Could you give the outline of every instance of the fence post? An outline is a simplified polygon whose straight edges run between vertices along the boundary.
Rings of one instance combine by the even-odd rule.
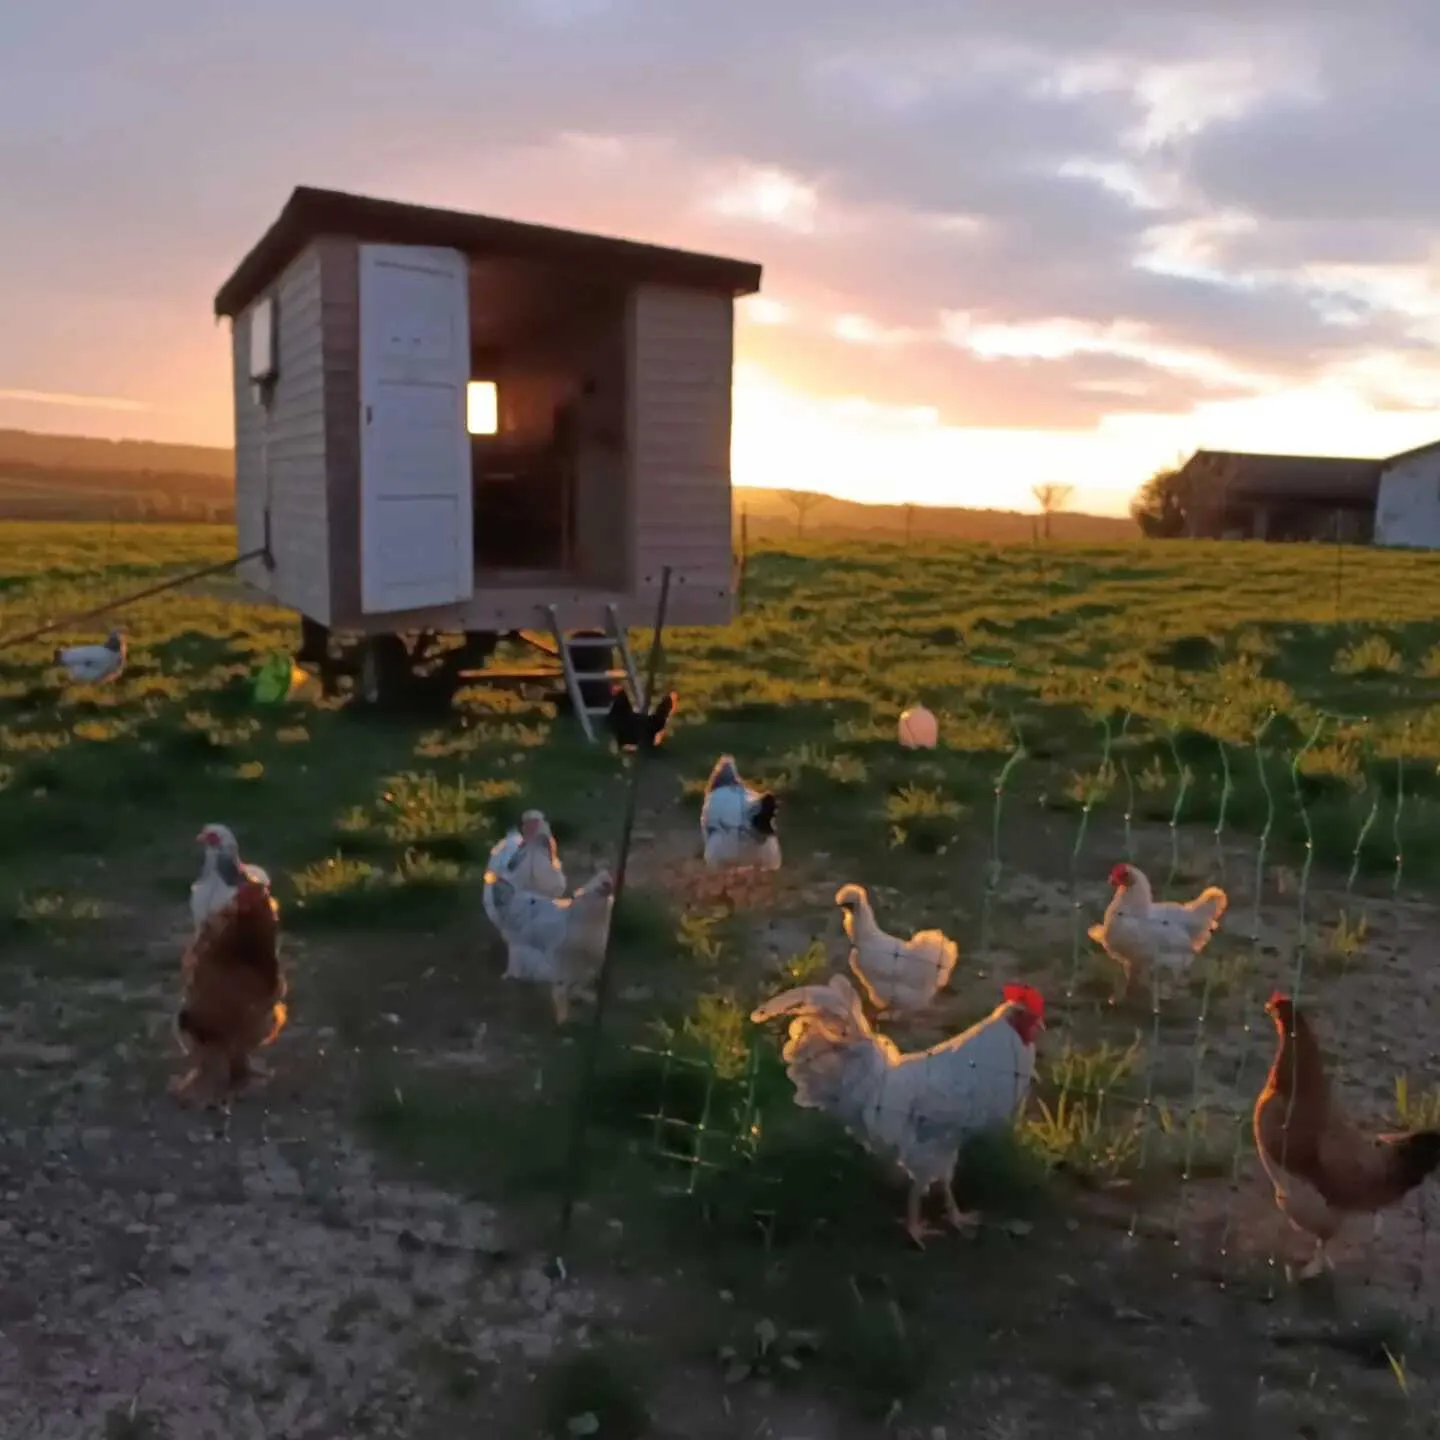
[[[590,1105],[613,966],[614,920],[624,893],[637,810],[640,776],[653,747],[637,745],[631,759],[614,881],[611,917],[599,970],[596,977],[594,1013],[586,1037],[568,1142],[557,1254],[561,1253],[570,1233],[574,1207],[584,1172],[584,1144],[589,1125]],[[673,569],[664,566],[647,668],[645,694],[647,699],[655,694]]]

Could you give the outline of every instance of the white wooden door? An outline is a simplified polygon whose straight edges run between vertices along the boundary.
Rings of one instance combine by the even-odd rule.
[[[364,614],[381,614],[468,601],[473,593],[473,507],[466,399],[470,368],[468,263],[459,251],[429,247],[361,245],[359,270],[361,443],[361,607]]]

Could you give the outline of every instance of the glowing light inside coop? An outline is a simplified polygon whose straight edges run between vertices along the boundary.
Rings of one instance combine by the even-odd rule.
[[[470,435],[495,435],[498,431],[498,387],[494,381],[471,381],[467,387],[467,430]]]

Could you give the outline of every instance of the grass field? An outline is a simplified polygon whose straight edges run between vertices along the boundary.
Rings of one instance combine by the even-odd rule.
[[[46,660],[71,634],[0,651],[0,1039],[11,1075],[0,1099],[5,1295],[0,1301],[0,1399],[39,1436],[556,1436],[787,1437],[1213,1434],[1428,1434],[1438,1365],[1429,1300],[1440,1273],[1418,1204],[1337,1247],[1338,1280],[1297,1290],[1277,1267],[1304,1254],[1257,1175],[1245,1122],[1273,1050],[1262,1001],[1278,983],[1304,991],[1354,1111],[1378,1125],[1434,1118],[1434,886],[1440,883],[1440,635],[1432,557],[1327,547],[1179,545],[765,549],[751,558],[744,617],[727,630],[668,635],[665,678],[683,697],[672,738],[645,774],[630,885],[617,919],[615,992],[595,1080],[583,1199],[562,1266],[553,1264],[564,1149],[588,1011],[559,1033],[542,993],[500,983],[501,955],[478,904],[488,846],[530,804],[549,814],[572,882],[614,859],[625,771],[544,708],[476,688],[438,720],[376,719],[331,700],[255,708],[247,680],[263,654],[295,643],[294,621],[216,582],[130,610],[131,665],[105,690],[68,689]],[[962,954],[937,1024],[896,1038],[926,1045],[993,1008],[1002,979],[1032,980],[1051,1005],[1036,1098],[1015,1140],[964,1157],[959,1188],[992,1218],[977,1238],[906,1248],[899,1187],[825,1119],[795,1110],[769,1035],[744,1019],[758,997],[845,963],[833,892],[847,879],[868,884],[886,928],[943,926]],[[263,1098],[240,1102],[226,1133],[169,1103],[170,1024],[201,823],[224,820],[274,877],[287,928],[292,1008]],[[222,528],[0,525],[0,632],[8,634],[230,552]],[[1167,896],[1223,883],[1232,908],[1175,1009],[1106,1005],[1113,974],[1086,939],[1119,857],[1142,864]],[[786,865],[765,897],[733,908],[710,899],[697,863],[699,790],[719,750],[781,795]],[[894,744],[897,710],[919,698],[942,717],[941,747],[912,753]]]

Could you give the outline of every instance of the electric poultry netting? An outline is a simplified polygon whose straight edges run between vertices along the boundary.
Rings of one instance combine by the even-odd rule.
[[[1423,1033],[1426,1018],[1393,953],[1377,966],[1361,967],[1360,953],[1398,927],[1408,847],[1427,823],[1427,802],[1406,787],[1416,762],[1400,753],[1377,754],[1366,722],[1339,716],[1320,717],[1306,735],[1272,712],[1246,733],[1237,717],[1213,717],[1208,729],[1147,737],[1148,766],[1137,764],[1136,717],[1127,711],[1098,721],[1094,767],[1073,775],[1063,810],[1074,814],[1066,881],[1059,887],[1066,949],[1061,985],[1049,984],[1050,1044],[1108,1012],[1094,995],[1089,889],[1111,860],[1149,863],[1156,895],[1185,899],[1203,883],[1231,891],[1224,956],[1201,954],[1179,992],[1136,1016],[1134,1045],[1109,1047],[1109,1063],[1076,1063],[1065,1038],[1048,1060],[1045,1093],[1022,1123],[1043,1150],[1083,1154],[1118,1198],[1128,1232],[1164,1236],[1222,1277],[1250,1277],[1273,1289],[1303,1243],[1277,1213],[1251,1138],[1253,1108],[1274,1057],[1274,1036],[1261,1007],[1271,989],[1307,1005],[1319,980],[1346,982],[1346,1000],[1317,1002],[1329,1063],[1372,1095],[1366,1116],[1391,1106],[1396,1130],[1434,1126],[1440,1116],[1434,1092],[1423,1092],[1428,1051],[1398,1053],[1383,1039],[1370,1047],[1375,1071],[1362,1073],[1367,994],[1391,987],[1413,1033]],[[720,1064],[680,1044],[641,1048],[658,1071],[657,1102],[644,1113],[652,1153],[675,1171],[681,1191],[704,1199],[741,1174],[748,1213],[766,1234],[812,1221],[811,1209],[839,1219],[828,1187],[787,1185],[787,1158],[768,1143],[774,1116],[795,1098],[773,1075],[774,1049],[762,1039]],[[1036,762],[1018,737],[993,780],[983,892],[966,963],[986,970],[1004,955],[997,936],[1009,881],[1024,878],[1024,853],[1006,834],[1027,801],[1016,784]],[[1360,1241],[1369,1217],[1356,1222],[1346,1263],[1361,1285],[1427,1320],[1428,1220],[1421,1186],[1402,1216],[1386,1219],[1386,1233],[1400,1225],[1402,1243],[1377,1260],[1380,1231]],[[1355,757],[1354,769],[1338,787],[1308,763],[1321,747],[1339,744]],[[1176,1183],[1160,1196],[1115,1178],[1149,1174],[1163,1164]],[[1332,919],[1322,929],[1317,908],[1317,860],[1324,860],[1323,908]],[[831,1131],[837,1151],[854,1141]]]

